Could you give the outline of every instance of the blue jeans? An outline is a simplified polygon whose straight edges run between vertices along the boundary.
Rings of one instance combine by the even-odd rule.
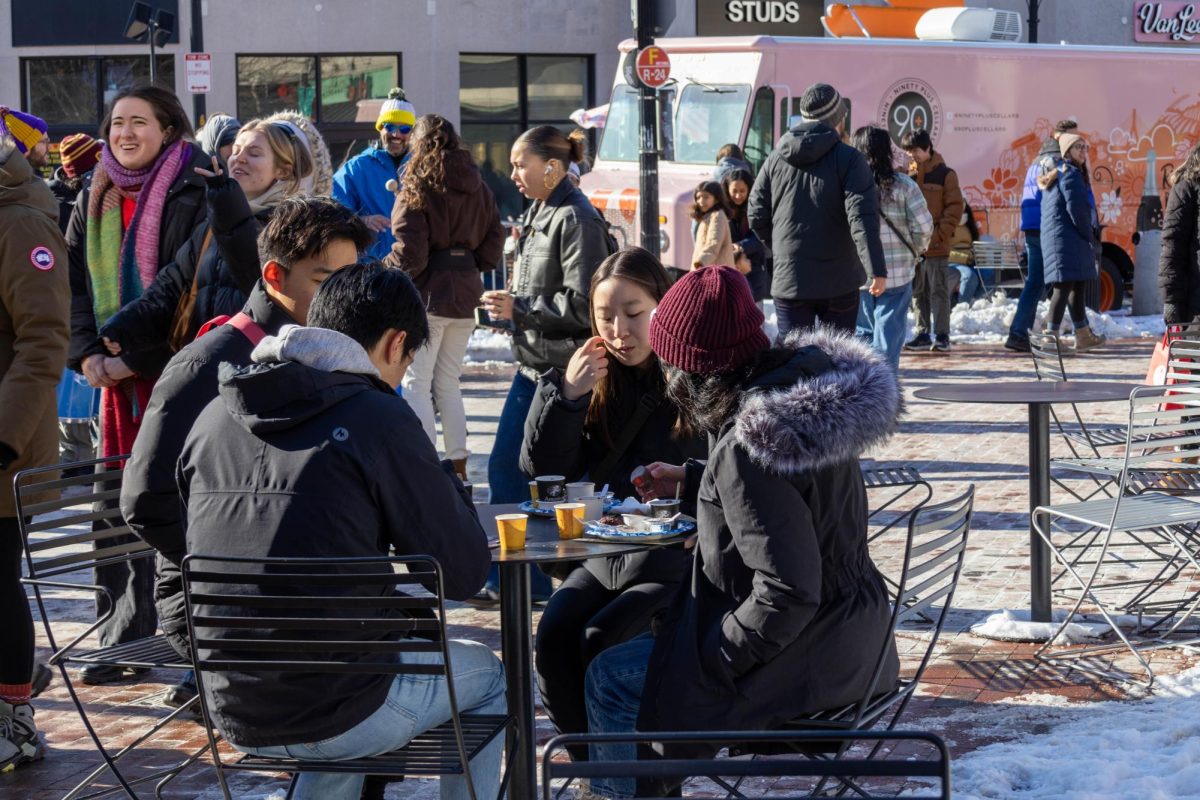
[[[1017,338],[1026,339],[1030,330],[1034,324],[1038,305],[1045,293],[1045,286],[1043,256],[1040,241],[1040,231],[1025,231],[1025,237],[1027,260],[1027,271],[1025,283],[1021,292],[1010,328],[1009,335]]]
[[[396,676],[383,705],[371,716],[346,732],[322,741],[306,744],[260,747],[237,747],[244,752],[272,757],[335,761],[383,754],[403,746],[418,734],[444,723],[451,717],[445,676],[408,674]],[[458,706],[461,713],[506,714],[504,667],[487,646],[476,642],[454,640],[449,642],[451,665]],[[358,800],[362,790],[364,775],[328,773],[301,773],[294,796],[298,800]],[[504,738],[500,734],[469,764],[478,798],[495,797],[499,789],[500,761]],[[439,786],[442,800],[461,800],[469,797],[463,776],[444,776]],[[440,653],[407,653],[402,655],[403,663],[440,664]]]
[[[983,284],[977,271],[974,267],[958,264],[952,264],[959,274],[959,302],[972,303],[983,294]]]
[[[907,334],[907,314],[912,295],[912,282],[903,286],[886,289],[879,297],[874,297],[866,290],[861,290],[856,334],[867,341],[885,357],[894,370],[898,370],[901,351]]]
[[[590,733],[631,733],[635,731],[649,660],[656,640],[649,633],[606,650],[594,659],[588,669],[585,680],[585,693]],[[592,791],[602,796],[622,800],[635,797],[636,781],[631,778],[609,778],[592,780]],[[636,746],[632,744],[607,744],[590,746],[589,759],[594,762],[632,760],[636,757]]]

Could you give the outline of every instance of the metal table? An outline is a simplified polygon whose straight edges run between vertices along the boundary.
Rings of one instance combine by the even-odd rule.
[[[1049,405],[1061,403],[1081,404],[1086,403],[1128,401],[1130,393],[1140,384],[1096,381],[1029,381],[982,382],[967,384],[944,384],[917,390],[913,395],[920,399],[957,403],[1006,404],[1027,404],[1029,423],[1029,492],[1031,591],[1031,619],[1036,622],[1051,622],[1051,556],[1046,545],[1032,528],[1032,513],[1037,507],[1050,505],[1049,428]]]
[[[502,658],[505,666],[509,710],[516,718],[519,734],[516,752],[507,755],[513,766],[508,796],[514,798],[532,798],[537,794],[535,720],[532,659],[533,645],[531,585],[531,569],[535,564],[582,560],[640,551],[655,546],[647,544],[612,544],[575,540],[560,540],[554,517],[539,517],[531,514],[528,521],[525,550],[502,552],[498,546],[492,548],[492,561],[499,566]],[[499,537],[494,516],[507,513],[522,513],[516,504],[490,505],[481,504],[476,506],[481,524],[493,541]]]

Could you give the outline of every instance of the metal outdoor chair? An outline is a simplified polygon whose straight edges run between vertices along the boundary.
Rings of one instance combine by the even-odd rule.
[[[455,693],[446,628],[441,566],[430,556],[327,559],[226,557],[192,554],[183,559],[185,606],[202,710],[220,786],[226,800],[231,798],[225,772],[232,770],[291,773],[287,797],[291,798],[300,772],[327,772],[387,776],[464,776],[471,798],[478,797],[467,764],[501,733],[507,731],[508,753],[516,743],[517,729],[512,715],[460,714]],[[284,671],[322,674],[397,675],[420,674],[446,677],[451,716],[448,721],[415,737],[402,748],[377,756],[335,761],[318,761],[250,755],[226,762],[218,749],[206,687],[214,674],[233,671],[268,676]],[[440,664],[407,664],[400,660],[405,653],[440,653]],[[366,642],[350,637],[365,630],[380,631],[379,639]],[[497,798],[503,797],[510,776],[506,768]]]
[[[1051,405],[1050,412],[1054,424],[1066,441],[1074,457],[1080,457],[1084,455],[1099,456],[1098,448],[1125,444],[1124,428],[1119,425],[1085,424],[1077,405],[1069,404],[1075,420],[1074,426],[1064,425]],[[1062,350],[1060,337],[1054,333],[1029,331],[1029,339],[1035,372],[1038,381],[1064,382],[1068,380]],[[1082,454],[1077,448],[1083,448]]]
[[[930,733],[855,731],[836,732],[710,732],[606,734],[570,734],[552,738],[544,749],[542,765],[542,800],[553,800],[563,795],[572,782],[582,778],[645,778],[682,786],[690,779],[706,779],[733,798],[748,798],[741,786],[747,777],[788,778],[770,788],[770,798],[812,798],[811,781],[801,782],[795,779],[812,778],[824,780],[834,777],[860,785],[868,780],[889,782],[870,796],[879,800],[948,800],[951,796],[950,755],[943,741]],[[555,758],[572,745],[611,744],[699,746],[711,751],[770,749],[788,754],[762,758],[672,758],[614,761],[573,761]],[[834,749],[838,756],[817,761],[800,754],[815,745]],[[902,748],[904,757],[877,759],[873,756],[886,745],[893,752]],[[678,796],[713,796],[707,784],[692,795],[685,788]],[[556,791],[553,782],[564,782]],[[864,759],[863,751],[869,747],[870,752]]]
[[[877,517],[911,493],[916,492],[918,496],[916,503],[904,513],[899,513],[892,519],[881,524],[868,534],[868,543],[873,542],[900,524],[928,502],[932,495],[932,487],[915,468],[904,465],[875,465],[868,467],[862,467],[861,471],[866,489],[871,494],[882,493],[892,490],[898,490],[878,506],[868,509],[867,519],[869,524]]]
[[[1136,474],[1170,472],[1182,463],[1200,458],[1200,387],[1140,387],[1131,394],[1125,450],[1116,479],[1118,490],[1112,498],[1040,507],[1033,512],[1032,525],[1080,590],[1056,634],[1037,651],[1036,658],[1046,663],[1063,664],[1100,677],[1136,683],[1148,687],[1153,684],[1153,671],[1144,653],[1149,650],[1193,644],[1200,640],[1171,641],[1167,637],[1179,631],[1200,605],[1200,593],[1189,591],[1190,581],[1177,577],[1187,569],[1193,580],[1200,576],[1195,529],[1200,520],[1200,503],[1177,495],[1148,491],[1136,495],[1129,491]],[[1080,613],[1085,603],[1095,607],[1111,628],[1117,642],[1078,648],[1053,649],[1055,640]],[[1131,561],[1115,554],[1121,546],[1134,546],[1153,556],[1144,561],[1158,562],[1159,571],[1151,578],[1131,579],[1125,576]],[[1137,680],[1129,673],[1096,665],[1095,658],[1115,654],[1128,649],[1146,672],[1145,680]],[[1116,624],[1119,613],[1158,614],[1160,618],[1140,630],[1150,637],[1136,643]],[[1182,598],[1151,603],[1148,597],[1173,584],[1184,589]],[[1132,599],[1108,598],[1112,589],[1135,590]],[[1081,556],[1076,545],[1083,535],[1091,536],[1086,554]],[[1120,575],[1116,581],[1102,581],[1103,574],[1115,568]],[[1054,533],[1068,536],[1067,546],[1055,544]],[[1145,474],[1135,479],[1145,481]]]
[[[59,668],[65,687],[104,763],[81,781],[63,800],[93,797],[120,791],[137,800],[133,786],[157,779],[156,797],[170,780],[204,753],[206,747],[191,753],[183,762],[130,779],[119,770],[117,762],[197,704],[194,699],[158,720],[130,744],[114,753],[105,745],[78,694],[67,667],[92,664],[125,667],[185,671],[191,668],[161,635],[104,647],[84,645],[84,641],[115,612],[111,597],[105,588],[92,584],[93,569],[155,556],[155,550],[133,535],[121,517],[118,503],[124,462],[128,455],[22,471],[14,477],[14,491],[28,574],[21,582],[32,588],[52,655],[48,662]],[[108,606],[98,619],[64,644],[59,643],[43,592],[48,589],[92,592]],[[106,771],[110,771],[120,786],[82,795]],[[94,467],[94,471],[68,478],[59,477],[61,470]]]

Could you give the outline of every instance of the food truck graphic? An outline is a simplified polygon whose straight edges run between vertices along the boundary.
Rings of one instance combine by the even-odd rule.
[[[719,147],[737,142],[757,172],[781,134],[797,121],[803,88],[819,80],[836,86],[846,101],[848,132],[868,123],[888,128],[895,144],[909,129],[924,128],[953,169],[984,233],[1015,257],[1022,247],[1019,205],[1025,173],[1058,119],[1074,118],[1091,145],[1088,168],[1102,234],[1098,308],[1119,307],[1134,271],[1139,228],[1159,223],[1171,173],[1200,138],[1200,54],[1167,47],[1115,47],[756,36],[664,39],[657,41],[671,56],[672,81],[659,92],[660,125],[659,210],[663,264],[686,270],[692,249],[688,210],[696,183],[711,176]],[[623,230],[627,242],[638,243],[638,93],[618,70],[593,170],[582,178],[582,189],[609,221]],[[624,55],[635,48],[632,40],[619,46]]]

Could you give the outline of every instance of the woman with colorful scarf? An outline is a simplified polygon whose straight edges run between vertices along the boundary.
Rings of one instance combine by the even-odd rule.
[[[209,157],[188,141],[193,130],[177,97],[168,90],[153,86],[140,86],[118,93],[100,128],[105,144],[90,187],[81,192],[67,232],[72,292],[70,366],[85,375],[92,386],[101,388],[101,448],[104,456],[129,453],[155,380],[171,354],[165,343],[146,351],[114,357],[108,354],[98,334],[99,327],[149,287],[162,266],[171,262],[205,216],[204,180],[194,169],[211,165]],[[113,591],[114,613],[98,631],[102,647],[153,635],[156,625],[153,601],[153,563],[141,558],[131,564],[112,565],[97,571],[97,582]],[[83,680],[103,683],[121,677],[121,670],[104,668],[84,670]]]

